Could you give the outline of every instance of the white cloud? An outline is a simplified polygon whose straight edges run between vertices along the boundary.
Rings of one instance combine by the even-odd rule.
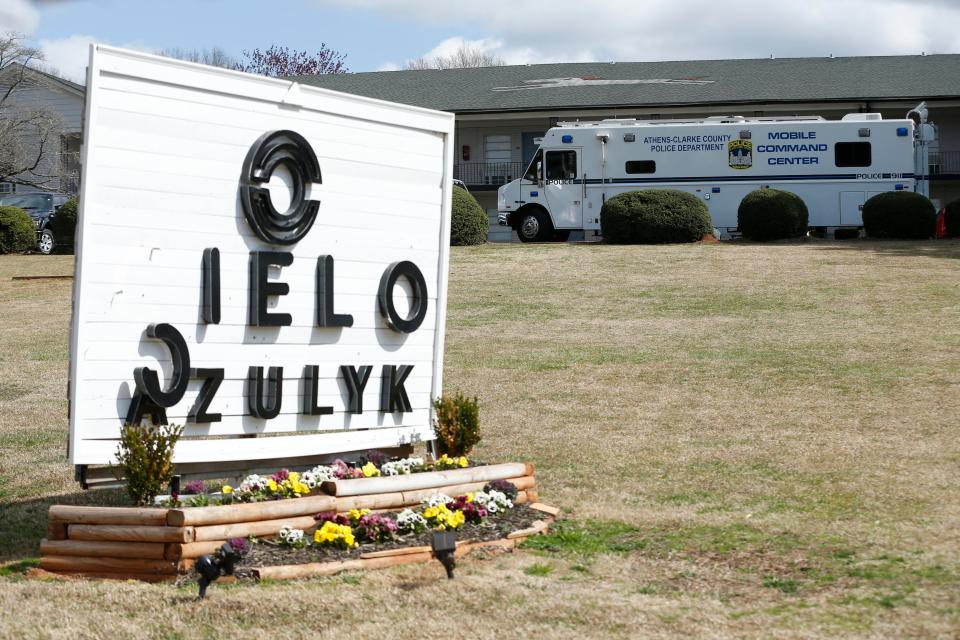
[[[15,32],[23,34],[32,34],[36,28],[39,20],[39,15],[36,9],[29,0],[0,0],[0,33]]]
[[[643,3],[620,0],[552,0],[548,11],[540,3],[511,0],[490,0],[480,3],[461,3],[452,11],[448,2],[439,0],[312,0],[317,4],[365,10],[396,18],[459,30],[466,22],[487,36],[470,42],[458,37],[446,39],[434,48],[441,49],[456,41],[483,43],[510,63],[600,60],[624,61],[758,57],[876,55],[960,52],[960,2],[949,0],[747,0],[723,4],[712,0],[649,0]]]
[[[98,41],[94,36],[77,34],[61,39],[40,41],[40,47],[44,54],[45,60],[44,66],[64,77],[76,82],[85,83],[86,69],[89,58],[89,45]]]
[[[61,39],[47,39],[41,40],[39,46],[45,57],[42,67],[61,76],[82,84],[86,82],[86,70],[89,60],[89,46],[93,43],[111,44],[91,35],[75,34]],[[117,44],[116,46],[151,53],[155,53],[157,49],[146,46],[140,41]]]
[[[378,67],[375,71],[396,71],[401,69],[401,66],[396,63],[392,62],[386,62]]]

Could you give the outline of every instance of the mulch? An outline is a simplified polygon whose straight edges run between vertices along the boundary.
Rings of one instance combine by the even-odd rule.
[[[283,547],[272,540],[258,540],[249,553],[236,568],[235,574],[238,579],[253,579],[253,567],[289,565],[340,561],[360,558],[361,554],[407,547],[430,546],[432,537],[431,530],[418,534],[407,534],[389,542],[375,544],[367,543],[349,550],[336,549],[312,544],[304,549],[294,550]],[[505,538],[511,532],[529,528],[535,521],[544,519],[546,514],[523,505],[518,505],[502,514],[487,518],[479,524],[466,523],[457,532],[457,539],[484,542]],[[192,570],[177,580],[178,584],[196,581],[196,573]]]

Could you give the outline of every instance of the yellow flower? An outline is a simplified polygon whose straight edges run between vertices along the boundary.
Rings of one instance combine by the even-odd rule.
[[[278,488],[276,481],[272,479],[268,479],[267,484],[267,488],[272,492],[276,492]]]
[[[439,513],[439,507],[429,507],[424,510],[423,514],[424,518],[429,519],[436,517]]]
[[[474,496],[474,494],[472,493],[467,493],[466,496],[466,500],[468,503],[473,502]]]
[[[224,485],[221,489],[221,493],[227,495],[234,493],[232,487],[228,485]]]
[[[371,462],[367,462],[361,469],[365,477],[372,477],[380,475],[379,469]]]
[[[290,472],[288,476],[288,480],[289,479],[291,483],[297,483],[300,477],[299,473],[297,472]]]
[[[461,456],[458,462],[460,467],[465,469],[468,465],[468,461],[466,457],[465,456]]]
[[[350,520],[355,522],[360,520],[361,517],[370,513],[370,509],[350,509],[348,516]]]

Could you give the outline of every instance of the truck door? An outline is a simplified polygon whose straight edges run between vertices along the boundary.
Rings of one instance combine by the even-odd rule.
[[[848,191],[846,192],[840,192],[840,224],[862,226],[862,208],[865,201],[865,193],[862,191]]]
[[[583,229],[582,213],[583,209],[583,198],[582,169],[580,165],[581,148],[567,148],[560,150],[550,150],[545,152],[545,191],[549,209],[554,227],[558,229]]]

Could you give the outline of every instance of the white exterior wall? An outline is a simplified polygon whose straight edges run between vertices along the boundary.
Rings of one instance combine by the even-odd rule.
[[[61,164],[60,151],[60,135],[82,134],[83,107],[84,99],[53,81],[45,81],[35,75],[29,75],[7,101],[12,106],[27,108],[47,107],[53,109],[61,119],[61,129],[60,134],[52,136],[42,163],[37,169],[37,173],[49,175],[58,175]],[[32,137],[24,141],[28,153],[38,148],[39,139]],[[44,185],[47,190],[60,191],[60,180],[55,178]],[[9,89],[9,83],[0,82],[0,91],[5,92]]]

